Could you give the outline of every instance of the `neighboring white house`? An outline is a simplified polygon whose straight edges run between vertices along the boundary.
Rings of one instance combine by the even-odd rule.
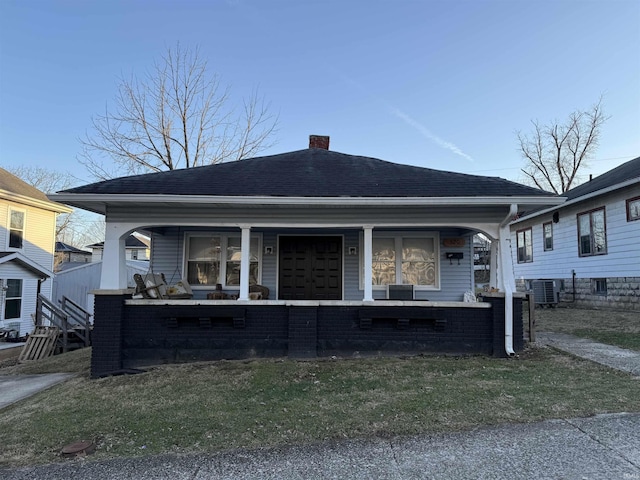
[[[44,193],[29,185],[0,167],[0,328],[12,328],[20,331],[20,336],[30,333],[34,327],[32,315],[36,310],[36,300],[38,291],[50,299],[52,289],[56,220],[58,214],[71,212],[70,208],[49,200]]]
[[[640,310],[640,156],[565,193],[567,201],[562,205],[537,211],[519,218],[511,224],[514,271],[519,288],[531,288],[531,281],[541,279],[556,280],[555,285],[561,301],[573,303],[577,306],[618,308],[628,310]]]
[[[141,261],[145,261],[150,259],[150,242],[149,238],[135,233],[128,236],[125,241],[125,254],[126,260]],[[86,246],[92,250],[91,262],[100,262],[102,259],[104,248],[104,242],[101,242]]]

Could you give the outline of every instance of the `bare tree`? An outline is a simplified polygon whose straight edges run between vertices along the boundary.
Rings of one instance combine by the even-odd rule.
[[[587,111],[577,110],[570,114],[565,123],[554,122],[542,125],[537,121],[532,121],[535,130],[530,134],[517,133],[519,144],[519,149],[526,162],[526,166],[521,170],[525,176],[526,180],[541,189],[551,191],[557,194],[563,193],[572,188],[578,179],[579,170],[586,165],[591,156],[597,148],[602,125],[609,118],[604,115],[602,105],[602,97],[598,102]]]
[[[243,107],[238,113],[231,103],[230,88],[221,86],[219,75],[209,73],[206,61],[200,58],[198,49],[183,49],[179,44],[173,49],[169,49],[142,81],[135,76],[120,80],[114,111],[105,107],[105,113],[92,118],[93,133],[80,140],[84,148],[79,160],[96,178],[105,179],[118,175],[188,168],[250,157],[271,146],[270,140],[276,129],[277,119],[268,112],[268,106],[255,90],[243,102]]]
[[[56,231],[56,241],[60,241],[74,246],[81,247],[100,241],[104,238],[104,221],[100,216],[86,212],[74,211],[68,214],[64,213],[57,216]],[[72,187],[78,180],[70,173],[56,171],[41,167],[23,166],[14,167],[10,166],[6,167],[8,171],[32,186],[45,193],[52,193]]]
[[[76,180],[71,174],[64,172],[54,171],[46,168],[21,165],[15,167],[11,166],[5,168],[11,173],[30,185],[47,194],[68,188],[72,186]]]

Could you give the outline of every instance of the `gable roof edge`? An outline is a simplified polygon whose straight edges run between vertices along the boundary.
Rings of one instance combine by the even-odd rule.
[[[54,273],[48,269],[34,262],[19,252],[1,252],[4,254],[0,258],[0,264],[7,263],[7,262],[16,261],[21,264],[27,269],[37,274],[45,277],[50,278],[54,277]]]
[[[61,203],[53,201],[46,201],[1,189],[0,190],[0,198],[29,206],[59,213],[71,213],[73,209]]]
[[[620,189],[640,183],[640,177],[638,177],[592,192],[588,193],[584,195],[570,199],[559,205],[528,214],[510,223],[512,225],[535,218],[542,215],[553,212],[558,209],[577,204],[583,201],[613,192]],[[561,197],[566,198],[562,194]]]

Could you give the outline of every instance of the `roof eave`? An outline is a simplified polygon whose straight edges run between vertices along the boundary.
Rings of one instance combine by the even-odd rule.
[[[165,204],[170,203],[193,204],[209,204],[214,203],[220,205],[250,205],[254,204],[292,206],[300,205],[311,206],[343,206],[347,203],[353,206],[401,206],[440,205],[453,206],[476,205],[500,205],[523,204],[535,206],[552,205],[556,206],[566,201],[565,197],[554,196],[488,196],[440,197],[285,197],[263,196],[218,196],[196,195],[150,195],[128,194],[73,194],[60,193],[51,196],[57,201],[104,214],[106,205],[116,203],[122,204],[131,203]]]
[[[19,252],[13,252],[11,254],[1,258],[0,263],[7,263],[12,261],[16,261],[21,264],[26,268],[30,270],[41,277],[49,278],[54,276],[53,272],[34,262]]]
[[[560,206],[564,208],[602,195],[607,194],[634,184],[640,183],[640,177],[637,177],[593,192],[568,200],[560,205],[555,205],[552,207],[541,210],[524,216],[510,223],[512,224],[517,224],[555,211]],[[563,198],[567,197],[560,197]]]
[[[65,205],[55,202],[37,199],[5,190],[0,190],[0,198],[10,201],[58,213],[71,213],[73,210]]]

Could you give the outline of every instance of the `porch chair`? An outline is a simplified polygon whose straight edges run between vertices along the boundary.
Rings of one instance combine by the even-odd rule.
[[[249,293],[259,293],[261,294],[260,299],[265,300],[269,298],[269,288],[261,285],[254,284],[249,286]]]
[[[162,276],[163,275],[150,273],[144,275],[144,278],[141,274],[137,273],[133,275],[133,276],[136,287],[135,295],[140,295],[145,299],[159,299],[166,296],[166,283]]]
[[[176,283],[171,285],[167,285],[166,279],[163,273],[158,274],[150,273],[143,275],[136,273],[134,279],[136,286],[136,290],[135,295],[141,295],[142,298],[149,299],[189,299],[193,297],[193,293],[189,284],[185,280],[181,280]]]

